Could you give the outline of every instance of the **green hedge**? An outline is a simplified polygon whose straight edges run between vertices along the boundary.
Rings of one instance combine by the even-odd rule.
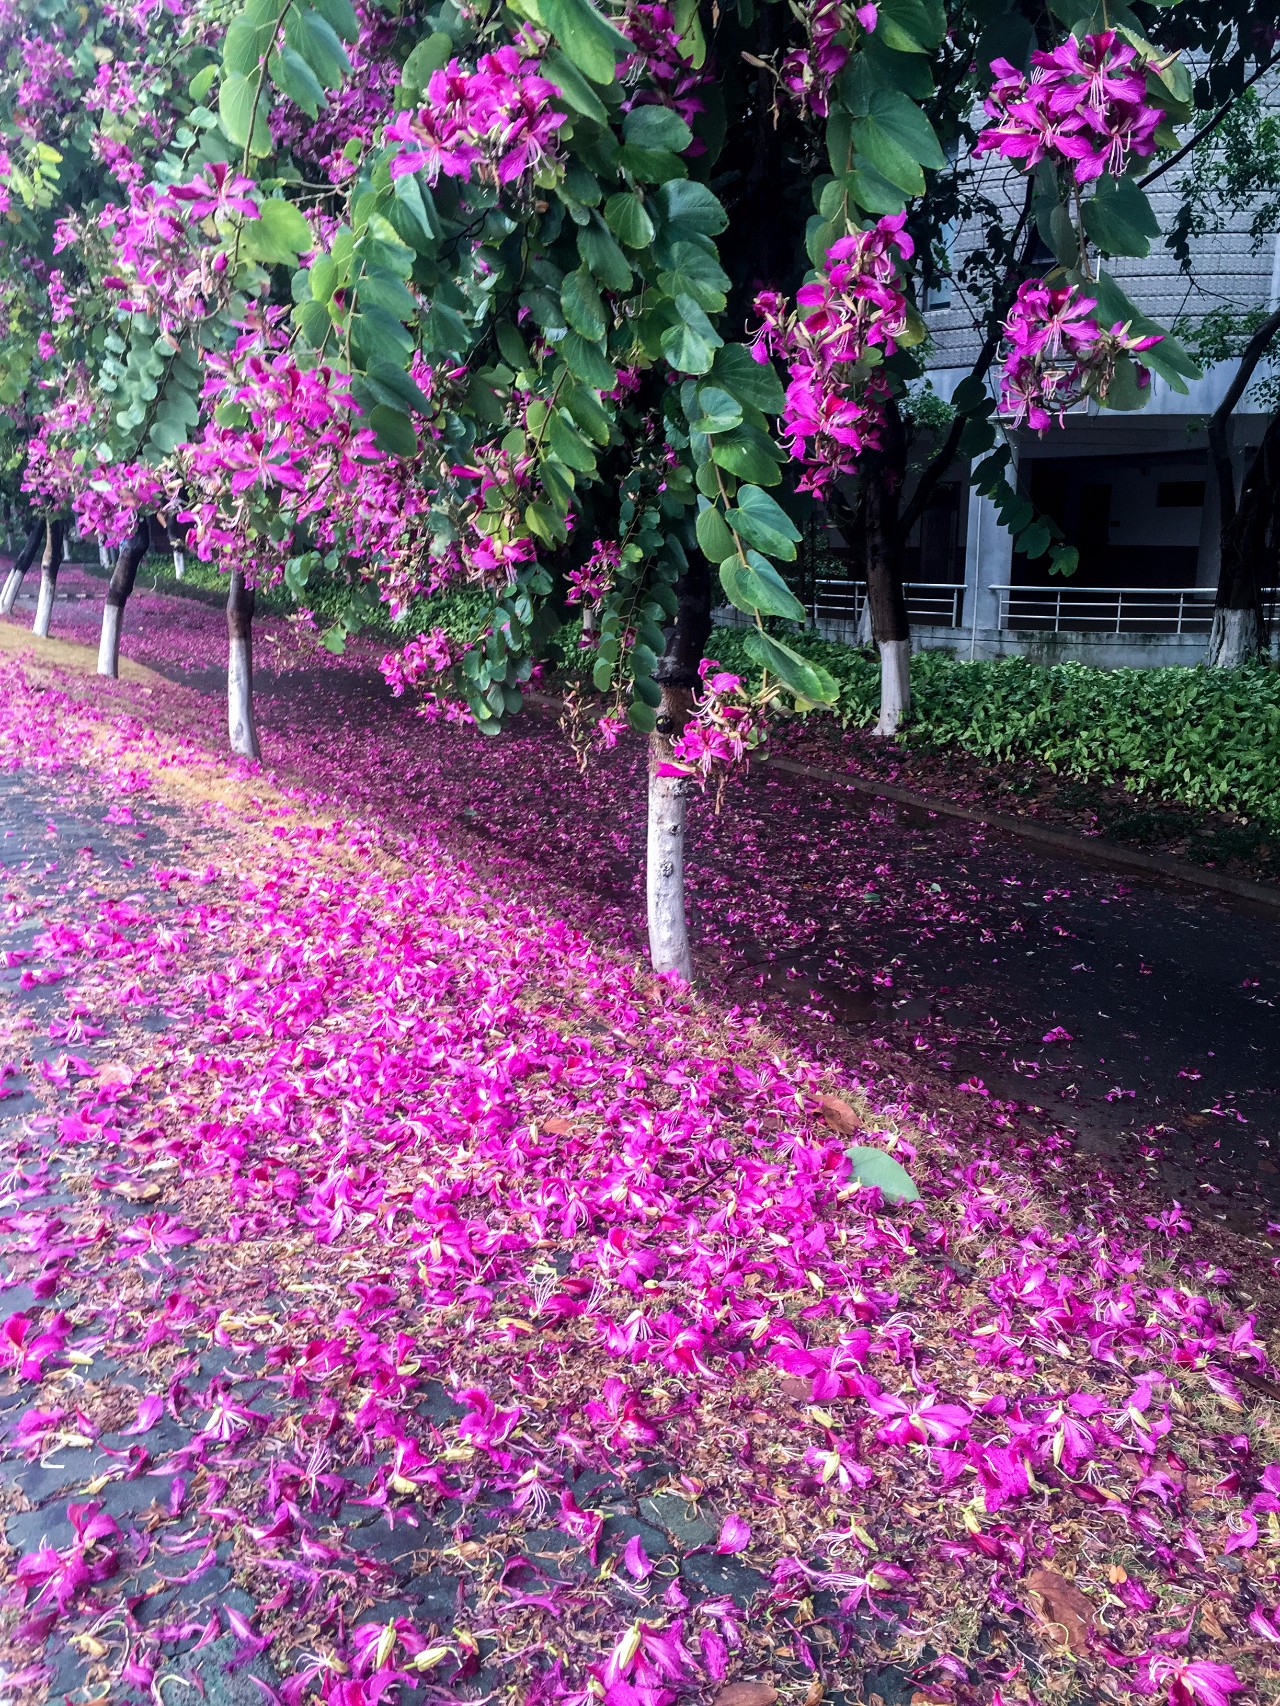
[[[1232,671],[1180,666],[1106,670],[1075,663],[1040,665],[1019,657],[969,663],[940,652],[924,652],[912,659],[913,709],[905,740],[943,747],[956,746],[988,762],[1032,762],[1077,779],[1120,784],[1135,794],[1150,793],[1194,807],[1228,811],[1280,828],[1280,670],[1264,663]],[[839,720],[858,728],[874,721],[878,706],[879,673],[877,660],[851,648],[806,636],[804,648],[840,682]],[[744,655],[742,630],[720,630],[713,637],[711,648],[722,663],[746,675],[758,672]]]

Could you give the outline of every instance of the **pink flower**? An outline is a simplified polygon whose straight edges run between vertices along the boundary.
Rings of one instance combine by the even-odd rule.
[[[204,173],[183,186],[175,186],[170,192],[175,200],[187,204],[188,215],[194,222],[212,216],[236,214],[248,219],[260,218],[259,205],[253,197],[254,185],[251,179],[235,173],[227,163],[215,162],[205,168]]]
[[[739,1515],[729,1514],[723,1521],[716,1547],[717,1554],[735,1554],[745,1549],[750,1542],[751,1530],[747,1522]]]

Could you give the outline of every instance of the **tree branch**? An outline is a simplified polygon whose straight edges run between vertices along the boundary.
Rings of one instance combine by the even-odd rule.
[[[946,438],[921,475],[910,500],[902,510],[900,522],[904,538],[923,514],[937,487],[955,459],[966,421],[960,412],[953,419]],[[993,302],[992,323],[977,361],[971,370],[971,376],[983,381],[992,364],[1003,336],[1003,324],[1011,299],[1007,299],[1004,307],[998,310]],[[1034,234],[1026,234],[1026,228],[1032,212],[1034,185],[1029,179],[1023,209],[1010,246],[1016,249],[1021,241],[1022,247],[1014,266],[1015,288],[1033,252]]]
[[[1280,63],[1280,59],[1273,58],[1261,64],[1245,81],[1235,95],[1221,105],[1215,114],[1184,144],[1172,155],[1139,180],[1139,188],[1144,189],[1178,164],[1223,123],[1243,95],[1275,66]]]

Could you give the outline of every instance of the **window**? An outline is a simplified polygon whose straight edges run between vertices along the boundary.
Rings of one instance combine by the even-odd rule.
[[[1204,480],[1175,480],[1158,482],[1156,504],[1158,508],[1200,508],[1204,507],[1206,484]]]

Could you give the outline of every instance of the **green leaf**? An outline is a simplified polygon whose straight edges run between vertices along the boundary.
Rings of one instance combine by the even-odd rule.
[[[731,604],[745,613],[772,616],[794,621],[804,621],[805,609],[789,590],[779,574],[764,558],[753,552],[745,565],[737,556],[728,557],[720,564],[719,573],[722,586]]]
[[[246,220],[241,243],[253,258],[268,263],[293,264],[300,253],[316,246],[316,239],[301,212],[292,204],[280,198],[271,198],[260,203],[260,217],[256,220]]]
[[[350,62],[341,41],[332,25],[317,12],[295,3],[286,18],[286,39],[304,58],[326,89],[339,88],[351,69]]]
[[[624,254],[598,214],[592,214],[591,223],[578,230],[578,247],[581,257],[592,273],[608,290],[621,291],[629,290],[632,280],[632,269]]]
[[[898,90],[878,88],[871,95],[868,117],[855,121],[853,130],[856,152],[888,180],[910,194],[922,194],[924,187],[922,167],[939,169],[946,165],[946,159],[929,119],[915,102]]]
[[[607,321],[604,305],[595,282],[585,269],[580,269],[566,276],[561,287],[561,303],[567,325],[590,342],[598,342],[604,337]]]
[[[542,74],[558,88],[567,107],[604,126],[608,121],[608,112],[590,84],[570,61],[559,51],[543,53],[540,66]]]
[[[405,415],[387,405],[379,405],[370,412],[369,423],[375,433],[378,447],[390,454],[410,459],[415,455],[418,447],[416,434],[410,421]]]
[[[407,288],[398,278],[383,272],[367,272],[360,278],[358,286],[358,302],[361,311],[376,305],[402,321],[414,320],[419,313],[419,305]]]
[[[216,63],[211,63],[198,72],[191,80],[188,91],[191,101],[198,106],[202,106],[219,76],[219,69]]]
[[[606,223],[621,243],[636,249],[645,248],[652,242],[655,232],[654,225],[639,196],[631,191],[612,195],[605,204],[604,213]]]
[[[331,26],[339,37],[348,43],[355,43],[358,39],[360,31],[360,20],[350,0],[312,0],[316,8]]]
[[[1162,329],[1135,306],[1109,273],[1101,269],[1097,278],[1092,280],[1074,279],[1086,293],[1097,300],[1096,320],[1107,328],[1116,323],[1128,324],[1134,334],[1142,336],[1160,334]],[[1187,381],[1201,377],[1201,370],[1176,338],[1164,334],[1157,343],[1142,353],[1141,362],[1163,377],[1175,392],[1187,392]]]
[[[703,385],[698,387],[693,404],[690,426],[692,431],[709,435],[732,430],[743,422],[743,410],[741,404],[718,386]]]
[[[897,1204],[913,1202],[920,1199],[920,1192],[910,1176],[898,1161],[881,1149],[865,1145],[853,1145],[847,1151],[852,1177],[858,1185],[869,1188],[878,1188],[886,1203]]]
[[[392,180],[393,190],[398,205],[407,213],[411,229],[406,233],[416,248],[430,250],[443,234],[429,191],[425,192],[417,174],[408,173]]]
[[[872,41],[900,52],[918,54],[932,52],[944,38],[946,23],[942,5],[924,0],[882,0],[877,9],[877,21]]]
[[[623,121],[623,133],[627,143],[646,150],[663,150],[678,154],[688,148],[692,140],[692,133],[685,121],[669,108],[656,105],[643,105],[632,108]]]
[[[632,729],[641,734],[651,734],[656,726],[656,714],[654,708],[637,700],[629,705],[627,713],[627,720]]]
[[[716,354],[712,370],[713,380],[742,404],[758,409],[767,414],[779,414],[785,406],[785,391],[771,364],[757,362],[743,345],[726,343]]]
[[[271,153],[273,144],[263,108],[264,103],[258,100],[258,77],[256,72],[251,75],[236,75],[224,79],[219,90],[219,119],[223,132],[235,148],[243,149],[248,145],[251,156],[264,157]],[[252,123],[253,135],[250,144],[250,127]]]
[[[681,234],[679,228],[703,236],[713,236],[727,228],[728,217],[721,203],[706,186],[693,180],[673,180],[663,185],[655,192],[654,201],[665,222],[676,228],[675,235]]]
[[[1099,181],[1096,194],[1083,205],[1083,220],[1086,232],[1092,242],[1105,254],[1141,258],[1150,255],[1150,238],[1160,237],[1161,228],[1147,197],[1132,177],[1117,179],[1105,174]]]
[[[737,496],[737,508],[728,518],[730,524],[748,544],[769,556],[792,560],[801,534],[787,513],[768,493],[756,486],[747,484],[740,487]]]
[[[849,173],[845,181],[848,192],[853,201],[867,212],[878,216],[901,212],[905,204],[905,193],[874,167],[864,161]]]
[[[670,265],[659,277],[660,288],[672,297],[682,293],[690,295],[705,309],[711,312],[719,312],[725,307],[730,280],[714,256],[696,244],[685,241],[677,241],[671,245],[668,256]]]
[[[563,413],[557,412],[552,418],[548,441],[552,453],[569,468],[580,473],[595,474],[597,465],[594,453]]]
[[[617,382],[617,371],[604,357],[597,346],[585,340],[573,331],[568,331],[561,341],[559,347],[566,365],[578,381],[596,391],[611,390]]]
[[[735,548],[732,534],[719,509],[713,505],[709,504],[699,510],[696,522],[696,533],[699,545],[709,560],[718,565],[732,554]]]
[[[674,306],[679,319],[678,323],[663,333],[660,341],[663,353],[676,371],[698,375],[710,371],[715,351],[724,342],[698,303],[683,293],[675,298]]]
[[[742,479],[760,485],[776,485],[781,477],[778,463],[780,454],[772,439],[758,428],[745,424],[728,435],[716,437],[712,442],[712,457],[715,463]]]
[[[269,64],[269,72],[272,82],[277,89],[311,118],[316,119],[325,103],[325,91],[309,65],[293,48],[285,45],[280,52],[272,55]]]
[[[416,91],[426,88],[432,74],[437,70],[444,68],[453,54],[454,45],[451,37],[440,31],[435,31],[416,45],[408,56],[401,73],[402,84],[409,89]]]
[[[408,373],[393,364],[385,362],[374,362],[366,372],[365,378],[370,387],[381,394],[380,401],[408,412],[429,413],[432,406],[430,400]]]
[[[617,62],[635,52],[632,44],[587,0],[540,0],[541,21],[558,40],[569,60],[594,82],[607,86],[614,81]]]
[[[223,78],[250,74],[256,79],[261,60],[271,51],[278,30],[279,8],[274,0],[250,0],[227,27],[223,45]]]
[[[825,672],[816,668],[787,645],[755,629],[747,634],[744,644],[745,652],[763,668],[775,674],[793,694],[810,705],[833,703],[838,694],[836,684]]]
[[[510,322],[504,321],[498,324],[496,331],[496,339],[500,353],[507,362],[518,371],[531,369],[533,365],[532,359],[523,338],[517,329]]]

